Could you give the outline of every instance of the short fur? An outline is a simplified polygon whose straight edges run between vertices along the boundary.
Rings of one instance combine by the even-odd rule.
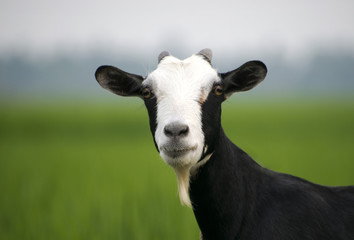
[[[149,99],[145,99],[145,103],[149,112],[150,118],[156,121],[155,127],[152,131],[156,145],[161,156],[167,164],[173,167],[177,176],[180,201],[190,207],[191,205],[188,193],[190,170],[198,161],[205,157],[203,154],[205,149],[204,142],[204,134],[202,126],[202,104],[206,99],[214,83],[219,81],[218,74],[205,59],[205,56],[199,53],[182,61],[170,55],[165,51],[158,56],[159,63],[158,68],[147,76],[142,83],[143,88],[146,87],[153,91],[154,97]],[[184,144],[197,149],[179,158],[170,157],[163,151],[166,144],[169,144],[170,137],[165,134],[165,127],[169,124],[175,123],[187,124],[190,130],[189,134],[183,140]],[[156,101],[156,105],[150,105],[150,101]],[[203,51],[203,53],[208,53],[208,51]],[[156,116],[151,115],[156,114]]]
[[[183,61],[172,57],[167,51],[158,56],[159,65],[157,69],[145,78],[132,74],[110,66],[101,66],[96,72],[96,78],[102,87],[122,96],[138,96],[144,99],[150,117],[150,127],[156,147],[162,157],[176,172],[178,181],[180,198],[187,206],[191,204],[201,232],[202,239],[207,240],[223,239],[272,240],[290,239],[295,240],[336,239],[345,240],[354,239],[354,187],[328,187],[317,185],[290,175],[274,172],[262,167],[227,138],[221,126],[221,103],[236,92],[252,89],[264,79],[267,72],[266,66],[261,61],[251,61],[230,72],[217,74],[211,65],[212,54],[210,49],[205,49]]]

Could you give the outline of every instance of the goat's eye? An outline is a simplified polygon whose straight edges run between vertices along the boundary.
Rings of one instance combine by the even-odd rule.
[[[219,85],[214,88],[214,93],[219,96],[223,94],[223,90],[222,86]]]
[[[150,98],[151,96],[151,90],[148,88],[144,88],[142,91],[142,96],[146,99]]]

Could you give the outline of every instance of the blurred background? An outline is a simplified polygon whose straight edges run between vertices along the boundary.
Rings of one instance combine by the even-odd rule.
[[[178,199],[176,180],[173,170],[164,164],[155,150],[148,124],[148,117],[142,101],[138,99],[118,97],[102,89],[93,78],[97,66],[109,64],[127,71],[145,76],[156,67],[158,54],[165,49],[181,60],[207,47],[214,51],[213,65],[220,72],[231,71],[248,60],[261,59],[268,67],[267,79],[252,91],[235,95],[223,105],[223,126],[229,137],[262,165],[271,169],[295,175],[323,185],[354,185],[354,30],[354,4],[352,0],[332,1],[328,0],[252,1],[164,1],[160,0],[144,1],[84,1],[2,0],[0,7],[0,239],[198,239],[199,231],[191,209],[181,206]]]

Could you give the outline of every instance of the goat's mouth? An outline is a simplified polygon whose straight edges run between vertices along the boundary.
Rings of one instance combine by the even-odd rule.
[[[194,151],[197,149],[197,145],[191,147],[183,146],[165,145],[160,148],[160,151],[164,151],[162,152],[169,157],[174,159],[179,158],[188,153],[189,152]]]

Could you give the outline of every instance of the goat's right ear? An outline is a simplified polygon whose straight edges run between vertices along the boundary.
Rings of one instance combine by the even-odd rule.
[[[144,78],[138,75],[133,74],[125,72],[115,67],[111,66],[101,66],[96,70],[95,75],[97,81],[103,88],[112,92],[118,95],[125,96],[140,96],[141,84]]]

